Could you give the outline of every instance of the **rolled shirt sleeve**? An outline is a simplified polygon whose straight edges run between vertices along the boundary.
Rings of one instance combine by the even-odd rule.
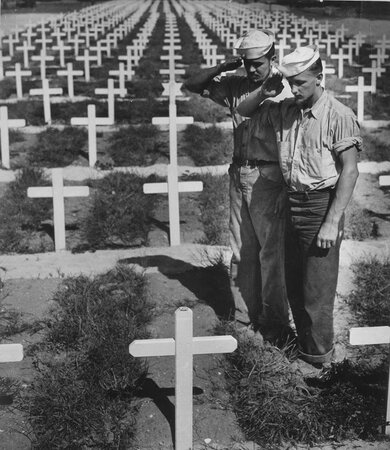
[[[344,115],[339,115],[337,120],[335,129],[334,138],[333,150],[335,154],[339,154],[344,151],[354,146],[356,147],[357,151],[361,151],[363,143],[362,139],[360,135],[360,128],[356,118],[354,114],[346,114]]]

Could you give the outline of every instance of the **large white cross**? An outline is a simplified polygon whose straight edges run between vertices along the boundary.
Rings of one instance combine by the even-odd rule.
[[[71,125],[82,125],[88,127],[88,143],[89,149],[88,153],[89,157],[89,166],[93,168],[96,163],[97,159],[97,138],[96,129],[97,125],[111,125],[112,123],[111,119],[107,117],[101,118],[96,118],[96,105],[88,105],[88,118],[80,117],[71,118]]]
[[[26,123],[24,119],[8,119],[8,106],[0,106],[0,123],[1,145],[1,159],[3,167],[8,169],[10,168],[9,147],[9,127],[13,128],[24,127]]]
[[[21,64],[19,63],[15,63],[15,69],[12,71],[6,71],[5,74],[7,76],[14,76],[16,81],[16,93],[18,98],[23,98],[22,79],[23,76],[31,76],[32,72],[29,70],[22,71],[21,68]]]
[[[32,95],[43,95],[44,117],[45,123],[51,124],[51,111],[50,96],[51,94],[56,95],[62,95],[63,91],[62,88],[49,88],[49,79],[42,79],[42,89],[30,89],[29,94]]]
[[[81,76],[85,73],[81,70],[73,70],[73,63],[69,62],[68,64],[67,62],[67,69],[61,70],[57,70],[57,75],[62,76],[67,76],[68,90],[68,94],[70,98],[74,98],[74,82],[73,77],[76,76]]]
[[[350,329],[350,344],[355,345],[365,345],[390,344],[390,326],[379,326],[377,327],[364,327],[354,328]],[[387,396],[386,423],[385,430],[385,434],[390,435],[390,369],[389,371],[389,376]]]
[[[100,95],[107,95],[108,112],[108,116],[111,120],[113,125],[115,122],[115,94],[119,94],[122,97],[127,94],[127,89],[114,88],[114,79],[110,78],[107,81],[107,88],[95,88],[95,94]]]
[[[377,87],[377,77],[381,77],[382,73],[386,73],[386,69],[379,66],[376,60],[372,60],[371,63],[371,68],[363,68],[362,71],[364,73],[371,73],[371,79],[372,93],[376,93]]]
[[[16,49],[19,50],[23,51],[23,59],[24,67],[27,68],[29,67],[29,53],[28,55],[29,50],[33,51],[35,50],[35,46],[30,45],[29,46],[27,41],[23,41],[23,42],[22,46],[17,46]]]
[[[65,197],[72,197],[89,196],[89,187],[85,186],[63,186],[63,177],[62,168],[54,168],[52,171],[52,186],[36,187],[29,187],[27,191],[28,198],[53,198],[54,235],[55,239],[55,248],[56,252],[66,249],[65,236],[65,220],[64,201]]]
[[[344,60],[346,60],[348,59],[348,55],[345,55],[343,50],[344,49],[340,47],[337,55],[331,55],[330,58],[333,59],[337,59],[338,61],[338,78],[343,78]]]
[[[364,120],[364,93],[367,92],[373,92],[373,88],[370,84],[370,86],[365,86],[364,83],[364,77],[359,75],[358,80],[358,85],[356,86],[346,86],[345,88],[346,92],[357,92],[357,119],[361,124]]]
[[[11,61],[11,57],[9,56],[3,56],[2,50],[0,47],[0,81],[3,80],[4,76],[4,62],[8,62]]]
[[[145,183],[143,186],[143,191],[145,194],[168,193],[168,199],[169,221],[170,245],[173,246],[180,245],[180,226],[179,203],[179,192],[199,192],[203,190],[203,183],[199,181],[178,182],[178,168],[176,164],[169,164],[168,167],[167,182],[157,183]]]
[[[76,60],[79,61],[83,61],[84,63],[84,71],[85,81],[89,82],[90,80],[90,61],[97,61],[99,57],[95,56],[90,56],[89,51],[88,49],[84,49],[84,55],[82,56],[76,56]]]
[[[166,356],[175,356],[175,450],[189,450],[193,448],[193,404],[192,400],[193,392],[193,355],[217,353],[232,353],[237,347],[237,341],[231,336],[219,336],[193,337],[193,315],[190,309],[186,307],[179,307],[175,313],[175,338],[140,340],[136,340],[131,343],[129,347],[130,354],[135,357]]]
[[[69,45],[65,45],[64,42],[65,41],[59,40],[56,46],[52,46],[52,50],[57,50],[59,53],[60,65],[61,67],[65,67],[65,52],[68,50],[72,50],[72,47]]]
[[[23,346],[20,344],[0,344],[0,363],[15,362],[19,362],[23,360]]]
[[[48,61],[52,61],[55,59],[54,56],[50,56],[46,55],[46,52],[42,49],[39,56],[37,55],[32,55],[31,60],[40,62],[40,76],[42,80],[46,78],[46,62]]]

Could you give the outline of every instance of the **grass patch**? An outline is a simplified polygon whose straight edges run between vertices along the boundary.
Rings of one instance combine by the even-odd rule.
[[[134,127],[123,128],[114,133],[111,138],[108,152],[115,165],[120,166],[125,166],[138,165],[142,166],[154,164],[160,156],[169,157],[169,151],[167,142],[162,141],[159,137],[159,129],[153,125],[144,125]]]
[[[347,296],[346,300],[349,306],[356,317],[359,326],[390,326],[390,260],[382,261],[373,257],[366,260],[362,260],[357,262],[352,265],[352,269],[354,274],[354,288],[351,293]]]
[[[200,177],[203,184],[203,190],[199,196],[201,215],[205,236],[203,244],[214,245],[229,245],[229,175],[217,176],[207,174]]]
[[[9,129],[9,143],[11,144],[25,141],[25,138],[23,132],[19,131],[21,130],[13,129]]]
[[[374,161],[378,162],[390,160],[390,150],[388,144],[381,139],[376,136],[369,131],[363,128],[361,131],[362,136],[364,145],[363,151],[361,152],[360,159],[363,160]]]
[[[45,338],[35,356],[36,376],[28,390],[21,396],[19,407],[28,415],[33,434],[34,445],[42,450],[57,448],[92,448],[107,449],[130,448],[135,426],[137,409],[133,401],[146,373],[146,367],[141,361],[129,355],[128,346],[133,340],[147,338],[145,327],[151,316],[148,301],[145,279],[126,266],[118,265],[115,269],[93,278],[83,276],[66,278],[54,296],[54,306],[47,320],[47,330]]]
[[[190,97],[189,101],[178,102],[177,108],[178,116],[193,116],[195,121],[202,122],[213,123],[231,120],[231,116],[228,109],[217,104],[211,100],[203,97],[197,94],[192,94],[185,90],[184,91],[185,95]]]
[[[184,139],[184,150],[193,160],[197,166],[225,164],[231,160],[233,151],[233,138],[231,132],[222,130],[214,126],[206,128],[202,128],[192,124],[187,126],[183,133]]]
[[[149,215],[153,208],[156,201],[156,195],[144,195],[142,185],[147,182],[155,181],[155,176],[144,179],[132,174],[117,173],[108,175],[100,180],[90,181],[89,185],[95,190],[90,211],[82,226],[83,238],[86,242],[87,249],[100,249],[146,245],[150,224]],[[83,249],[74,249],[78,251]]]
[[[44,251],[43,243],[36,239],[40,225],[42,221],[51,218],[52,199],[31,199],[27,197],[27,188],[35,186],[47,186],[51,184],[44,176],[42,168],[27,167],[18,171],[15,180],[9,183],[0,204],[0,220],[2,224],[0,231],[0,252],[5,253],[10,253],[14,252],[23,253],[31,253]]]
[[[374,238],[378,238],[378,225],[374,219],[371,216],[367,210],[360,208],[356,202],[352,200],[348,206],[346,211],[345,218],[344,235],[346,239],[352,239],[360,241],[367,239]]]
[[[284,352],[268,344],[262,345],[249,338],[237,334],[233,324],[228,322],[221,324],[220,334],[233,334],[239,341],[238,349],[233,353],[226,355],[225,375],[230,396],[230,404],[237,416],[240,426],[248,440],[252,440],[266,449],[278,449],[287,442],[291,444],[302,443],[310,446],[320,442],[359,438],[364,439],[380,438],[378,428],[384,421],[387,368],[383,366],[374,373],[365,366],[344,362],[333,366],[325,378],[304,379],[300,371],[286,358]],[[373,380],[380,384],[372,387]]]
[[[88,139],[88,133],[84,128],[76,127],[67,127],[62,130],[50,127],[40,133],[39,132],[37,144],[28,150],[28,161],[34,165],[39,165],[47,167],[64,167],[71,164],[82,154],[88,158],[82,151]]]

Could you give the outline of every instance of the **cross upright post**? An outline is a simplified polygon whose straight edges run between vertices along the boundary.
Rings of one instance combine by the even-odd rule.
[[[358,80],[358,85],[356,86],[346,86],[345,88],[346,92],[357,92],[357,118],[358,122],[362,123],[364,120],[364,93],[367,92],[373,93],[373,88],[370,84],[370,86],[365,86],[364,83],[364,77],[359,75]]]
[[[65,236],[65,220],[64,201],[65,197],[72,197],[89,196],[89,188],[86,186],[63,186],[63,177],[62,168],[54,168],[52,171],[52,187],[29,187],[27,191],[28,198],[53,198],[54,233],[55,239],[55,248],[56,252],[66,249]]]
[[[193,337],[193,315],[192,310],[186,307],[179,307],[175,313],[175,338],[142,340],[136,340],[131,343],[129,347],[130,354],[135,357],[162,356],[175,356],[175,450],[188,450],[193,448],[193,403],[192,399],[193,385],[193,355],[216,353],[232,353],[237,347],[237,340],[230,336]]]
[[[62,95],[63,91],[62,88],[49,88],[49,79],[42,79],[42,89],[30,89],[29,94],[32,95],[43,95],[44,117],[46,124],[51,124],[51,111],[50,96],[51,94],[58,95]]]
[[[20,127],[24,127],[26,123],[24,119],[8,119],[8,106],[0,106],[0,123],[1,145],[1,158],[2,164],[4,168],[8,169],[10,168],[9,147],[9,128],[12,127],[16,128]]]
[[[7,76],[14,76],[16,81],[16,92],[17,96],[19,99],[23,98],[22,79],[23,76],[31,76],[32,72],[30,70],[24,71],[21,70],[21,66],[20,63],[15,63],[15,70],[13,71],[6,71],[5,74]]]

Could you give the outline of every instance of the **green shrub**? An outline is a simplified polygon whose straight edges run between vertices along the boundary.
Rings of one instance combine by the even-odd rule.
[[[376,258],[370,258],[368,259],[359,261],[353,264],[352,268],[354,273],[354,288],[351,293],[347,296],[347,302],[357,319],[360,326],[390,326],[390,286],[389,282],[390,276],[390,261],[381,261]]]
[[[383,141],[373,134],[363,128],[362,130],[362,134],[364,146],[363,150],[361,153],[360,158],[363,160],[375,161],[377,162],[386,161],[390,160],[390,151],[388,143]]]
[[[17,172],[15,181],[9,183],[0,204],[0,221],[2,225],[0,229],[0,252],[4,253],[17,252],[29,253],[29,252],[42,250],[39,244],[34,244],[34,237],[36,232],[39,228],[42,221],[51,218],[52,199],[31,199],[27,197],[27,187],[42,186],[51,184],[44,176],[42,169],[31,167],[26,167]]]
[[[92,448],[107,449],[130,448],[135,426],[137,410],[133,400],[146,374],[146,367],[142,361],[129,355],[128,345],[134,340],[148,337],[145,327],[150,319],[150,307],[148,303],[145,279],[126,266],[120,265],[113,270],[93,278],[83,276],[66,278],[54,296],[54,305],[47,320],[47,331],[43,344],[35,356],[35,366],[38,372],[27,392],[20,398],[20,406],[28,415],[34,436],[34,444],[38,449]]]
[[[28,158],[30,163],[48,167],[63,167],[72,164],[80,155],[87,141],[88,137],[87,131],[83,128],[75,127],[67,127],[61,130],[55,128],[49,127],[38,135],[38,139],[37,143],[33,148],[29,149]]]
[[[89,248],[101,249],[106,248],[137,246],[146,244],[150,225],[149,215],[156,200],[156,195],[145,195],[142,190],[143,184],[155,178],[143,179],[135,175],[116,172],[108,175],[104,178],[90,183],[92,187],[96,189],[92,199],[92,206],[86,219],[82,226],[84,238],[88,244]]]
[[[178,102],[177,108],[178,116],[191,116],[195,119],[193,121],[211,123],[220,122],[232,119],[228,109],[217,104],[210,99],[204,98],[197,94],[191,94],[188,92],[184,92],[190,97],[189,101]]]
[[[159,137],[159,131],[157,127],[145,124],[138,127],[134,127],[122,128],[113,134],[110,140],[108,151],[116,166],[129,166],[140,165],[142,166],[154,164],[158,158],[162,156],[167,157],[169,156],[168,144]]]
[[[233,152],[233,140],[231,132],[222,130],[214,126],[206,128],[202,128],[196,125],[188,125],[184,132],[184,150],[193,160],[197,166],[225,164],[231,160]]]
[[[201,219],[203,226],[205,235],[204,244],[213,245],[229,245],[229,175],[219,176],[205,175],[201,177],[204,187],[200,195],[200,201]]]
[[[351,201],[346,211],[345,218],[345,238],[357,240],[361,241],[366,239],[378,237],[378,227],[374,219],[372,218],[367,210],[361,208],[355,201]]]
[[[226,355],[225,375],[230,396],[229,404],[237,415],[237,420],[247,440],[251,440],[268,449],[280,449],[285,442],[306,444],[311,447],[316,443],[361,438],[359,439],[380,439],[380,427],[384,420],[387,369],[386,364],[374,369],[367,368],[365,363],[353,364],[347,361],[332,365],[331,370],[322,377],[305,379],[297,366],[289,362],[283,351],[269,344],[261,344],[242,334],[238,334],[232,323],[227,321],[219,329],[220,334],[233,334],[240,341],[236,351]]]

